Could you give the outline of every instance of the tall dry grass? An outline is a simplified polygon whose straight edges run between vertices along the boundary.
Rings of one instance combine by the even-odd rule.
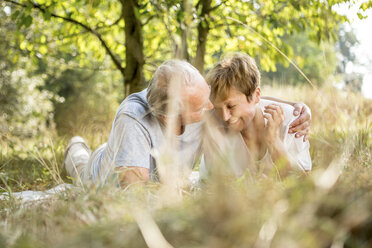
[[[25,205],[14,199],[2,201],[0,211],[0,247],[180,247],[372,247],[372,129],[371,125],[372,111],[372,102],[352,93],[340,92],[330,87],[317,90],[304,87],[263,87],[263,94],[294,100],[304,101],[312,110],[311,153],[313,160],[313,170],[310,176],[290,176],[280,182],[274,178],[252,180],[246,176],[238,179],[227,177],[223,173],[215,173],[211,179],[196,190],[185,187],[177,191],[177,197],[165,193],[163,185],[150,183],[145,187],[132,186],[122,190],[115,187],[90,187],[84,194],[80,188],[74,188],[44,201]],[[65,143],[54,148],[58,163]]]

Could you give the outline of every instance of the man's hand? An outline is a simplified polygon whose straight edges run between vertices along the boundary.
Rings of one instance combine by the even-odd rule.
[[[294,113],[293,111],[294,116],[298,116],[299,114],[299,117],[290,124],[288,133],[296,133],[295,136],[297,138],[303,136],[304,143],[307,139],[309,134],[311,122],[311,112],[309,108],[303,103],[297,103],[294,105]]]
[[[123,188],[124,187],[130,184],[139,183],[143,183],[150,180],[149,173],[149,169],[140,167],[129,166],[127,167],[116,167],[115,170],[119,177],[120,184]]]

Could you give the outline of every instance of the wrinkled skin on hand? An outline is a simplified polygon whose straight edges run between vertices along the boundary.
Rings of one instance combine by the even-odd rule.
[[[308,106],[307,106],[303,103],[296,103],[294,106],[294,115],[299,117],[290,124],[290,127],[288,133],[295,133],[295,137],[298,138],[303,137],[303,141],[305,142],[308,138],[308,136],[310,131],[311,119],[311,112]]]

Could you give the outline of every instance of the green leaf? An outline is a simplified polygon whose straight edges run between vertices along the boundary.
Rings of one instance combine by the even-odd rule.
[[[22,41],[20,45],[20,49],[22,50],[26,49],[27,43],[26,41]]]
[[[25,9],[26,13],[30,13],[31,12],[33,7],[33,3],[31,1],[27,1],[26,4],[26,8]]]
[[[47,42],[46,41],[46,38],[43,34],[40,38],[40,42],[43,43]]]
[[[31,26],[33,19],[30,15],[29,15],[25,17],[23,21],[23,25],[27,28]]]
[[[17,63],[19,59],[19,55],[17,54],[16,53],[12,60],[13,63]]]
[[[46,9],[44,13],[43,14],[44,19],[47,21],[51,19],[51,13],[49,9]]]
[[[100,4],[101,1],[99,0],[94,0],[92,3],[92,7],[95,8],[97,8]]]
[[[135,7],[134,10],[135,15],[137,19],[141,19],[141,16],[138,8]]]
[[[13,13],[12,12],[11,19],[11,20],[15,21],[18,17],[20,15],[20,11],[18,10],[16,11]]]
[[[205,20],[202,20],[201,23],[202,27],[205,28],[207,27],[207,24]]]
[[[43,55],[45,55],[48,51],[47,46],[43,45],[39,47],[39,52]]]
[[[358,12],[357,14],[360,20],[361,18],[361,20],[367,18],[367,16],[363,16],[362,14]]]
[[[361,10],[362,8],[363,12],[364,10],[365,12],[368,7],[368,3],[362,3],[360,7]]]
[[[31,43],[27,44],[26,48],[27,48],[28,51],[32,51],[33,49],[33,44],[29,44]]]

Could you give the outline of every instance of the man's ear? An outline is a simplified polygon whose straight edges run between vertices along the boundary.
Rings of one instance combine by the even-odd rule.
[[[261,95],[261,90],[259,86],[255,89],[255,90],[253,94],[253,99],[255,104],[256,104],[260,101]]]

